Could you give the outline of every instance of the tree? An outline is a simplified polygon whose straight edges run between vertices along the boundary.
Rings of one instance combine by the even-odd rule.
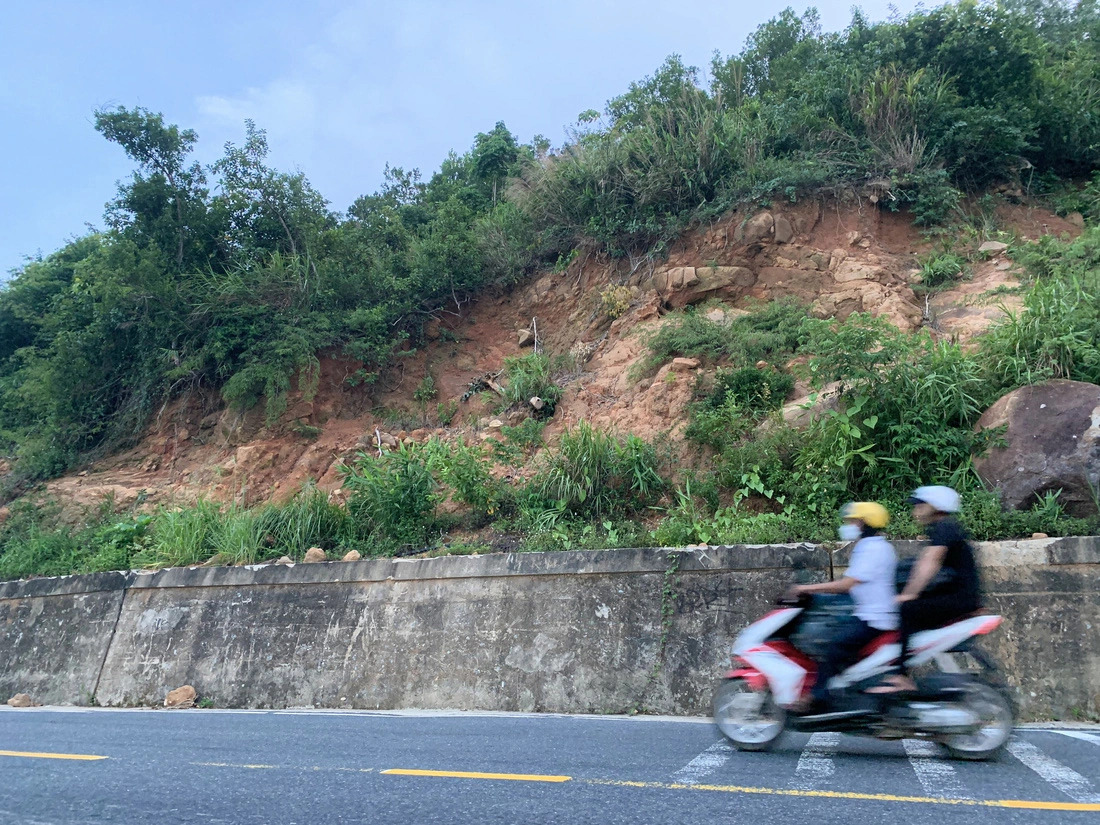
[[[477,178],[491,184],[492,194],[492,203],[496,205],[498,198],[498,186],[505,178],[509,170],[519,157],[519,150],[515,139],[502,121],[496,123],[494,129],[488,133],[480,133],[476,136],[473,154],[474,171]]]
[[[265,162],[268,151],[266,132],[256,127],[253,121],[246,120],[246,139],[243,146],[237,147],[231,142],[225,143],[225,156],[213,165],[213,170],[220,174],[229,204],[236,251],[247,258],[257,253],[278,251],[291,256],[302,256],[313,276],[317,274],[314,246],[318,243],[320,234],[336,221],[327,209],[327,202],[309,183],[303,174],[285,174],[268,167]]]
[[[129,186],[120,185],[119,198],[108,208],[108,222],[117,229],[132,227],[137,238],[158,243],[173,260],[177,271],[184,268],[189,240],[209,249],[208,238],[202,238],[207,209],[204,172],[198,161],[187,166],[187,159],[198,138],[193,130],[180,130],[176,125],[166,125],[162,115],[139,107],[131,109],[120,106],[113,110],[96,110],[94,127],[110,141],[119,145],[140,167]]]

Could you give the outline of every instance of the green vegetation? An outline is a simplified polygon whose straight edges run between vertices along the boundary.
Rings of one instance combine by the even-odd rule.
[[[857,12],[843,32],[823,33],[814,12],[784,11],[757,30],[735,56],[714,55],[704,88],[700,72],[674,56],[601,110],[583,112],[565,144],[553,150],[539,137],[524,145],[501,123],[474,137],[468,152],[450,154],[432,175],[388,167],[383,186],[337,215],[304,176],[268,166],[266,134],[253,124],[209,167],[193,161],[198,136],[138,107],[100,110],[94,127],[129,157],[135,169],[108,207],[104,227],[18,269],[0,293],[0,450],[11,469],[0,483],[0,499],[14,502],[0,533],[0,576],[16,576],[148,565],[253,562],[318,546],[395,554],[441,547],[455,525],[521,535],[526,548],[828,537],[836,505],[858,495],[896,506],[914,483],[948,482],[969,492],[973,529],[982,537],[1096,528],[1064,518],[1055,496],[1029,513],[1004,514],[978,486],[969,462],[988,440],[971,429],[982,409],[1006,390],[1055,376],[1100,382],[1100,230],[1091,227],[1075,242],[1012,243],[1009,252],[1029,270],[1023,306],[968,350],[859,315],[842,322],[807,318],[805,307],[777,301],[721,325],[692,310],[673,316],[651,340],[647,373],[676,356],[696,357],[718,372],[697,386],[686,434],[705,456],[697,473],[678,473],[645,441],[578,425],[549,447],[533,480],[499,479],[543,444],[541,420],[506,428],[493,450],[430,443],[357,459],[348,469],[346,509],[310,488],[287,504],[117,513],[110,504],[78,519],[22,498],[38,482],[135,441],[164,402],[189,392],[214,390],[236,407],[263,405],[269,424],[281,419],[292,387],[311,397],[320,382],[319,352],[332,351],[357,362],[347,382],[367,392],[424,340],[424,323],[541,268],[559,276],[583,254],[660,256],[684,228],[731,211],[823,195],[868,197],[877,209],[901,210],[930,230],[961,220],[967,242],[1002,237],[990,185],[1006,183],[1094,226],[1100,215],[1100,8],[1093,0],[960,1],[874,25]],[[548,417],[561,397],[555,360],[542,352],[508,360],[503,382],[510,405],[541,397]],[[802,431],[783,426],[777,411],[796,378],[832,391]],[[966,276],[971,254],[944,242],[920,262],[923,287],[933,290]],[[428,371],[414,393],[419,427],[432,411],[444,425],[457,414]],[[612,319],[630,307],[630,292],[617,286],[601,293],[598,309]],[[448,501],[462,514],[440,516]]]

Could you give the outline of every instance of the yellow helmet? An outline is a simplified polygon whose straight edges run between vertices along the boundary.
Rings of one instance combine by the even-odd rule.
[[[873,529],[883,529],[889,522],[889,514],[885,507],[875,502],[851,502],[843,507],[841,511],[841,517],[845,519],[857,519]]]

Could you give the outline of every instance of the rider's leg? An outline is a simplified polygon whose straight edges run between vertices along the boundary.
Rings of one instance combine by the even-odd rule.
[[[893,676],[888,679],[887,686],[869,689],[869,693],[889,693],[915,690],[916,686],[910,675],[907,660],[910,654],[909,644],[912,634],[918,631],[942,626],[961,616],[973,611],[975,608],[969,598],[958,592],[924,598],[920,598],[900,604],[899,612],[900,656]]]
[[[827,653],[819,665],[817,677],[812,689],[813,696],[815,703],[824,704],[829,700],[828,682],[852,662],[857,657],[860,650],[880,633],[855,616],[847,616],[841,622],[827,649]]]

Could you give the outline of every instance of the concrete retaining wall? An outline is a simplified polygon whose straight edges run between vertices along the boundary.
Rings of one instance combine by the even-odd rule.
[[[505,555],[241,568],[202,568],[0,583],[0,698],[24,691],[43,703],[159,704],[168,690],[188,682],[218,706],[259,707],[315,706],[378,708],[423,707],[574,712],[645,711],[696,714],[708,713],[711,687],[726,663],[728,647],[737,631],[764,611],[793,577],[806,581],[825,579],[842,559],[817,546],[728,547],[675,551],[656,549]],[[991,651],[1007,665],[1026,716],[1100,715],[1100,602],[1100,538],[988,544],[981,550],[989,603],[1007,616],[1006,628],[990,639]]]

